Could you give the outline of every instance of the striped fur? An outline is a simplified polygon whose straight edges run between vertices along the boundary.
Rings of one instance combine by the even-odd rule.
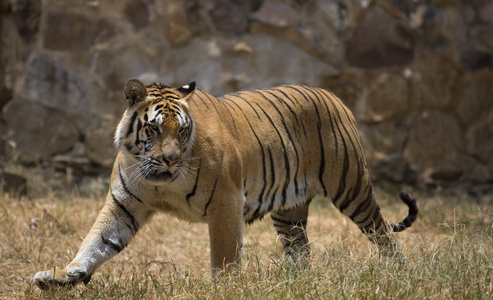
[[[320,194],[329,200],[388,255],[397,249],[391,233],[401,231],[412,225],[418,214],[417,200],[402,192],[401,199],[409,206],[409,215],[400,223],[388,224],[381,215],[370,180],[355,120],[351,113],[336,96],[322,89],[296,85],[288,85],[270,89],[232,93],[217,98],[195,89],[195,82],[177,89],[156,83],[145,86],[138,80],[130,80],[125,87],[128,105],[115,134],[115,144],[119,152],[114,165],[111,184],[105,206],[74,259],[64,270],[39,272],[34,278],[34,283],[42,288],[52,285],[73,285],[83,282],[87,283],[98,266],[124,249],[134,235],[156,211],[162,211],[192,222],[203,222],[209,225],[212,269],[216,270],[240,261],[243,224],[252,222],[269,214],[285,248],[286,255],[295,259],[310,252],[306,230],[309,204],[314,195]]]

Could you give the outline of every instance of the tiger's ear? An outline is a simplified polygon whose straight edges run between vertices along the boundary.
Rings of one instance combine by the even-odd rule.
[[[140,102],[145,100],[148,94],[147,95],[147,90],[143,83],[140,81],[136,79],[132,79],[127,82],[127,83],[124,89],[124,93],[125,93],[129,108]]]
[[[177,89],[182,95],[181,101],[188,102],[191,98],[195,90],[196,84],[195,80],[194,82],[193,80],[192,82]]]

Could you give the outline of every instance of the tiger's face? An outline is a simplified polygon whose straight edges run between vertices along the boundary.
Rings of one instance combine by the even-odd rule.
[[[134,180],[143,179],[155,184],[166,183],[174,180],[181,174],[187,170],[187,163],[184,159],[184,154],[190,149],[193,142],[193,134],[194,124],[189,112],[187,102],[191,97],[195,88],[195,82],[177,89],[171,88],[157,83],[144,86],[139,80],[132,80],[127,83],[124,91],[128,102],[128,107],[117,129],[115,137],[115,144],[117,149],[134,158],[135,162],[131,167],[130,174]]]

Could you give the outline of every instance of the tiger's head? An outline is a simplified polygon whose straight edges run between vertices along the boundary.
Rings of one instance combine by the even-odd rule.
[[[184,171],[184,154],[192,148],[194,133],[194,123],[189,113],[188,102],[191,98],[195,89],[195,82],[176,89],[157,83],[150,84],[146,86],[138,80],[132,79],[125,85],[124,92],[128,102],[128,106],[117,128],[115,135],[115,145],[118,151],[122,151],[124,155],[130,155],[135,161],[132,166],[131,175],[138,179],[142,178],[155,184],[170,182],[177,178]]]

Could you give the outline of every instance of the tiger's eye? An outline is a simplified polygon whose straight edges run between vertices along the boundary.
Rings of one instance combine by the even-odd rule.
[[[189,127],[183,126],[185,127],[181,127],[179,130],[179,132],[180,136],[184,136],[183,135],[186,131],[188,128]]]
[[[149,124],[150,128],[157,133],[159,133],[159,127],[155,124]]]

